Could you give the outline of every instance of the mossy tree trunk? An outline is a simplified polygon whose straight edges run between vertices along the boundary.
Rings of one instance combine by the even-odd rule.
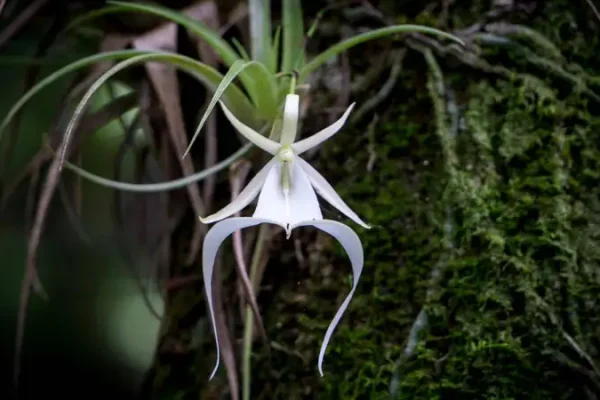
[[[359,99],[374,98],[391,73],[393,88],[384,101],[321,149],[312,159],[354,209],[375,227],[368,231],[356,228],[364,243],[366,263],[359,288],[344,319],[334,335],[324,364],[325,377],[319,378],[315,360],[327,324],[349,289],[349,268],[344,252],[326,235],[302,232],[300,255],[292,244],[284,244],[282,252],[272,252],[263,284],[273,288],[260,298],[270,340],[278,344],[268,358],[257,344],[252,388],[256,399],[358,399],[369,398],[426,399],[449,398],[474,399],[595,399],[600,397],[600,230],[599,180],[600,176],[600,78],[599,23],[586,1],[558,0],[545,2],[490,2],[508,5],[504,13],[492,8],[486,1],[453,2],[446,11],[443,2],[386,1],[378,6],[383,15],[397,15],[397,21],[435,24],[462,34],[468,45],[465,50],[413,35],[397,41],[389,59],[403,64],[389,67]],[[368,75],[370,51],[365,46],[352,50],[350,58],[356,78]],[[213,359],[206,355],[188,365],[204,365],[191,371],[207,371]],[[174,374],[168,363],[158,367],[156,376]],[[222,371],[213,390],[227,382]],[[193,380],[200,386],[208,374],[203,372]],[[325,207],[325,217],[337,218],[333,211]],[[210,337],[210,324],[205,324],[206,337]]]

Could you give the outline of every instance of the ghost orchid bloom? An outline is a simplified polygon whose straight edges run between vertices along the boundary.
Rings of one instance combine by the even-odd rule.
[[[240,229],[264,223],[274,224],[283,227],[288,239],[293,229],[303,226],[312,226],[328,233],[337,239],[344,248],[350,259],[353,271],[353,286],[328,327],[319,353],[318,368],[322,377],[322,363],[329,340],[351,299],[362,271],[364,261],[362,244],[356,233],[349,227],[339,222],[323,219],[315,191],[325,200],[355,222],[367,229],[371,228],[351,210],[319,172],[298,156],[304,152],[319,145],[339,131],[346,121],[354,105],[350,105],[341,118],[331,125],[306,139],[294,142],[297,130],[299,110],[299,95],[290,94],[286,97],[283,116],[281,138],[279,143],[265,137],[242,123],[220,102],[222,108],[227,118],[242,135],[257,146],[274,156],[257,174],[240,193],[234,201],[216,213],[200,220],[207,224],[220,221],[212,227],[205,237],[203,245],[203,275],[217,348],[217,358],[215,367],[210,378],[214,376],[218,368],[220,355],[213,307],[211,282],[216,254],[221,244],[230,234]],[[254,200],[258,195],[258,202],[252,217],[237,217],[225,219],[240,211]]]

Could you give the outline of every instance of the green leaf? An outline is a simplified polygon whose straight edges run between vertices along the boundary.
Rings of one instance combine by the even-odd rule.
[[[117,181],[105,178],[87,171],[67,161],[64,162],[64,167],[86,179],[102,186],[118,190],[141,193],[154,192],[160,192],[178,189],[200,181],[226,168],[247,153],[253,147],[253,143],[247,143],[229,157],[211,167],[188,176],[181,178],[165,182],[150,184],[137,184]]]
[[[245,77],[249,83],[244,82],[249,95],[256,107],[257,116],[261,119],[272,120],[276,114],[280,103],[278,100],[278,89],[275,75],[269,72],[263,64],[252,60],[247,69],[240,73],[240,77]]]
[[[261,63],[254,61],[245,62],[241,60],[237,60],[231,67],[221,81],[216,89],[212,99],[204,113],[188,147],[183,156],[185,157],[198,136],[207,119],[219,100],[222,94],[237,76],[245,72],[255,86],[249,90],[249,94],[256,93],[256,112],[272,120],[276,114],[277,110],[276,93],[276,87],[273,75],[269,73]]]
[[[156,5],[132,3],[132,2],[109,1],[108,3],[116,5],[116,8],[110,8],[112,12],[132,11],[143,12],[163,17],[168,19],[184,27],[206,41],[221,58],[226,65],[230,66],[239,58],[231,46],[216,32],[202,23],[191,18],[182,13],[174,11],[168,8]]]
[[[62,68],[46,77],[25,93],[9,111],[0,125],[0,140],[2,139],[3,133],[17,114],[34,95],[61,78],[75,71],[100,62],[115,60],[125,59],[143,55],[148,56],[157,54],[156,52],[136,50],[124,50],[120,51],[107,52],[94,55],[81,59]],[[165,57],[171,57],[171,61],[176,65],[190,73],[197,78],[206,83],[212,81],[211,85],[216,87],[223,77],[219,72],[208,66],[190,58],[171,53],[158,53]],[[249,124],[255,120],[254,113],[254,109],[242,91],[236,85],[231,85],[225,94],[224,101],[230,108],[236,111],[239,118],[244,120]],[[202,65],[202,68],[198,68],[198,64]]]
[[[97,63],[102,62],[127,58],[146,53],[146,51],[132,50],[119,51],[96,54],[79,60],[67,65],[51,74],[43,79],[26,92],[11,108],[0,124],[0,141],[1,141],[5,130],[17,114],[27,103],[35,95],[42,90],[70,73]]]
[[[304,67],[300,69],[300,83],[312,72],[331,58],[347,50],[352,47],[365,42],[382,37],[394,34],[401,33],[415,32],[436,35],[456,42],[464,46],[464,42],[455,36],[437,29],[420,25],[396,25],[382,28],[360,34],[347,39],[332,46],[307,63]]]
[[[123,7],[114,5],[115,6],[109,6],[91,11],[78,15],[74,18],[69,23],[65,28],[63,32],[65,32],[75,28],[76,27],[109,14],[121,12],[123,11]]]
[[[273,56],[271,45],[271,7],[270,0],[248,0],[249,11],[250,31],[250,38],[252,59],[263,63],[271,73],[277,72],[271,69]]]
[[[285,73],[290,72],[294,69],[299,69],[303,66],[305,57],[304,54],[304,27],[302,10],[300,0],[282,0],[283,20],[283,49],[282,66],[281,71]]]
[[[278,62],[280,53],[281,41],[281,27],[282,26],[278,25],[275,32],[273,41],[272,46],[272,52],[273,56],[272,60],[272,64],[269,68],[269,70],[274,72],[275,73],[279,72],[278,71]]]
[[[109,1],[109,3],[119,6],[121,11],[135,11],[144,12],[164,17],[174,22],[183,26],[203,39],[220,55],[226,65],[230,67],[237,61],[241,61],[236,52],[218,33],[199,22],[194,20],[179,12],[173,11],[167,8],[154,5],[130,3],[115,1]],[[258,118],[263,118],[267,117],[273,113],[272,108],[269,104],[271,103],[270,97],[274,97],[269,89],[274,78],[267,78],[263,72],[255,69],[256,72],[250,74],[245,72],[240,74],[240,78],[248,93],[253,102],[259,111]]]
[[[65,132],[66,140],[72,133],[79,121],[87,104],[95,92],[109,79],[117,73],[133,65],[149,61],[158,62],[164,62],[178,67],[188,72],[203,83],[210,90],[217,90],[223,78],[220,73],[210,66],[185,56],[166,52],[150,52],[152,53],[136,56],[121,62],[114,66],[99,77],[86,92],[77,106]],[[65,159],[67,148],[66,145],[60,157],[61,163]]]
[[[236,38],[232,38],[231,40],[233,45],[236,49],[239,54],[241,59],[247,62],[251,60],[246,50],[243,46]]]

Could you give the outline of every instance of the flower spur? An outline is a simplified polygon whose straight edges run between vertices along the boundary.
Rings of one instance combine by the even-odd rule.
[[[353,284],[349,293],[336,313],[326,332],[319,354],[318,367],[321,377],[324,354],[331,336],[349,303],[356,288],[364,263],[363,249],[359,237],[351,228],[337,221],[323,219],[316,193],[346,216],[365,228],[371,228],[351,210],[319,172],[298,155],[319,145],[339,131],[346,121],[354,105],[350,105],[343,115],[330,126],[303,140],[294,143],[297,131],[299,111],[299,96],[295,94],[288,94],[285,101],[281,132],[281,138],[279,142],[267,138],[242,123],[220,102],[222,108],[229,121],[242,135],[254,144],[274,156],[256,175],[240,193],[237,198],[218,212],[200,220],[207,224],[220,221],[212,227],[206,235],[203,245],[203,276],[217,349],[217,360],[210,379],[215,375],[219,365],[220,356],[218,335],[216,328],[212,297],[212,277],[216,255],[222,242],[235,231],[264,223],[279,225],[286,231],[286,237],[289,238],[293,229],[304,226],[312,226],[325,232],[336,238],[348,255],[353,269]],[[258,202],[252,217],[230,217],[251,203],[258,195]]]

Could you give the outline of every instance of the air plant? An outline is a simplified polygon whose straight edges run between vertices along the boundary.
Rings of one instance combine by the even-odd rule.
[[[102,75],[83,97],[66,130],[65,135],[71,135],[91,97],[108,79],[124,69],[147,62],[162,62],[184,71],[199,81],[209,90],[214,92],[213,98],[204,113],[184,155],[188,153],[217,102],[222,101],[242,122],[255,129],[268,125],[280,117],[281,107],[290,85],[289,75],[295,70],[297,77],[296,86],[302,86],[310,74],[330,59],[355,46],[375,39],[396,34],[412,32],[435,35],[463,44],[461,40],[452,35],[431,27],[408,24],[387,26],[353,36],[334,45],[307,61],[304,44],[306,37],[300,0],[282,0],[282,28],[272,32],[270,13],[270,0],[249,0],[251,58],[239,44],[230,44],[217,32],[203,24],[181,13],[162,6],[129,2],[109,1],[110,6],[80,17],[71,23],[70,28],[106,14],[132,12],[145,13],[165,18],[183,27],[210,45],[225,66],[229,68],[225,76],[213,67],[192,58],[166,51],[126,50],[99,53],[79,60],[60,69],[35,85],[13,106],[0,125],[0,140],[11,121],[31,97],[65,75],[97,63],[113,60],[123,60]],[[314,32],[316,25],[312,25],[309,34]],[[234,81],[239,75],[239,83]],[[65,152],[59,156],[64,159]]]

